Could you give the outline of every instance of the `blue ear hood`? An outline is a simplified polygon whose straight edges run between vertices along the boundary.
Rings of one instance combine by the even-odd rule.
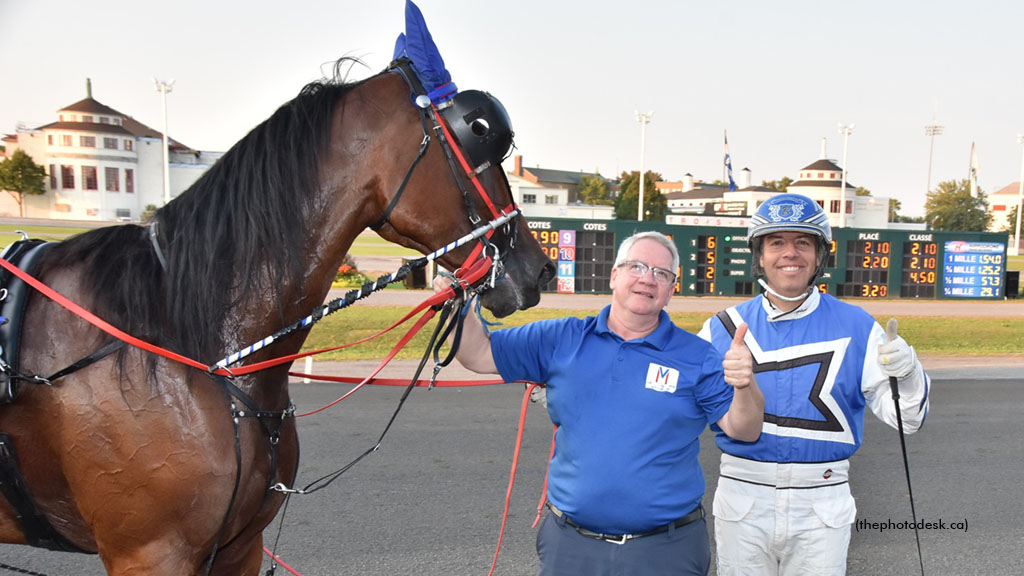
[[[457,89],[429,32],[422,14],[418,8],[411,0],[407,0],[405,9],[406,31],[398,36],[394,51],[394,60],[404,57],[411,61],[421,84],[434,104],[438,105],[450,99],[457,93]]]

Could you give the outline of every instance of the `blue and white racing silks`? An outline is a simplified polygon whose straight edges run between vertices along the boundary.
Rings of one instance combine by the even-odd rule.
[[[724,311],[706,321],[699,335],[724,353],[729,347],[737,326],[746,323],[749,328],[744,341],[753,356],[755,377],[765,399],[765,413],[762,434],[755,443],[735,441],[716,428],[716,443],[727,454],[755,461],[789,463],[829,462],[846,459],[858,449],[862,441],[865,406],[893,428],[898,425],[888,378],[877,363],[878,346],[886,341],[885,331],[866,311],[815,291],[795,311],[780,314],[762,295]],[[905,431],[910,434],[919,429],[927,415],[930,380],[915,357],[915,370],[899,381],[901,414]]]

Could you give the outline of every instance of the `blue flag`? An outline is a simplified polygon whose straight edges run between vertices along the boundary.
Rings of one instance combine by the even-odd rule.
[[[733,178],[733,174],[731,162],[731,158],[728,147],[727,136],[724,131],[724,159],[723,161],[729,184],[730,193],[736,191],[736,185]]]

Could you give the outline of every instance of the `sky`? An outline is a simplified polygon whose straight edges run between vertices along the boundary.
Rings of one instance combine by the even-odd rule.
[[[901,201],[904,215],[921,215],[929,182],[967,178],[972,144],[978,149],[980,190],[994,192],[1020,179],[1022,151],[1016,136],[1024,132],[1024,32],[1024,3],[1017,0],[886,0],[583,1],[536,0],[418,0],[418,5],[458,87],[486,90],[503,102],[512,120],[517,148],[525,166],[601,173],[608,178],[640,167],[642,146],[644,168],[678,181],[687,173],[707,181],[723,178],[723,134],[727,131],[735,176],[748,167],[754,184],[787,176],[796,180],[799,170],[819,159],[826,138],[827,156],[841,165],[845,146],[838,124],[855,124],[845,148],[849,183]],[[329,73],[338,57],[355,55],[365,63],[348,71],[354,80],[381,72],[391,59],[395,39],[404,29],[404,0],[266,1],[0,0],[0,133],[14,133],[19,123],[33,128],[56,121],[56,110],[84,98],[89,77],[95,99],[159,130],[162,126],[161,100],[152,80],[176,81],[167,99],[169,135],[196,149],[223,152],[309,83]],[[643,146],[636,112],[654,112]],[[924,126],[934,123],[945,127],[942,136],[926,137]]]

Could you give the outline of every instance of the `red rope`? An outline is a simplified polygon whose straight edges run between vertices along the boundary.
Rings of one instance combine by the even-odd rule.
[[[530,395],[533,389],[540,385],[531,383],[526,389],[522,400],[519,423],[517,432],[513,458],[508,486],[506,493],[501,527],[491,569],[488,576],[492,576],[496,567],[505,529],[507,522],[511,496],[514,483],[525,425],[525,419],[528,407],[530,403]]]
[[[274,554],[268,549],[264,545],[263,551],[276,562],[285,569],[292,574],[296,576],[302,576],[301,574],[291,567],[286,563],[278,556]]]
[[[161,348],[132,336],[115,327],[83,308],[2,258],[0,258],[0,265],[58,304],[70,311],[94,326],[116,338],[134,346],[200,370],[207,371],[208,366],[197,361],[171,351]],[[232,374],[220,368],[212,373],[224,376],[229,376]]]
[[[110,324],[2,258],[0,258],[0,266],[7,270],[53,301],[102,331],[124,342],[152,353],[203,371],[208,371],[209,366],[198,361],[142,340],[128,334]],[[431,296],[393,325],[376,334],[353,343],[314,351],[290,355],[230,370],[224,369],[213,370],[213,374],[230,377],[247,374],[316,354],[342,348],[373,339],[391,330],[425,308],[445,301],[455,296],[454,288],[449,287],[443,291]],[[491,258],[485,257],[477,261],[465,271],[464,276],[460,279],[469,286],[484,276],[489,270],[492,263]],[[388,362],[398,351],[394,350],[387,360]],[[407,342],[409,338],[403,338],[402,345]]]
[[[365,383],[369,385],[392,386],[407,386],[411,383],[408,379],[390,378],[371,378],[367,381],[367,379],[356,377],[319,375],[297,372],[289,372],[289,376],[320,381],[353,384]],[[433,387],[468,387],[506,384],[504,380],[434,380]],[[431,385],[430,380],[424,379],[415,380],[415,387],[427,387]]]
[[[553,426],[550,451],[548,457],[541,497],[537,507],[537,513],[531,528],[536,528],[540,520],[543,508],[547,500],[546,496],[548,485],[548,478],[551,459],[552,461],[555,449],[555,438],[558,428],[557,426]]]

